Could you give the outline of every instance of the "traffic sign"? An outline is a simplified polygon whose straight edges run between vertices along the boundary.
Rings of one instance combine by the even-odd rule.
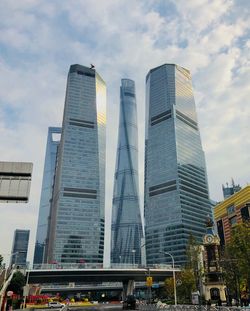
[[[149,276],[146,278],[146,285],[149,287],[151,287],[153,283],[153,278]]]

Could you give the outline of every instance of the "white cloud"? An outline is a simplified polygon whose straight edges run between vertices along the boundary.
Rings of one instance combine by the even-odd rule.
[[[236,24],[230,24],[232,25],[225,24],[221,24],[215,25],[214,29],[203,37],[201,38],[200,42],[204,50],[209,49],[210,54],[219,52],[221,48],[230,47],[233,41],[243,34],[246,28],[246,23],[239,20],[239,21],[240,22],[236,21]]]
[[[213,23],[221,19],[228,11],[232,7],[233,1],[227,0],[195,0],[189,1],[182,0],[174,2],[183,20],[187,23],[191,25],[195,30],[200,32],[204,30],[208,27]]]

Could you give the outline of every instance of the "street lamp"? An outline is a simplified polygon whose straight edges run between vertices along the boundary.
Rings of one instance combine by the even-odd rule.
[[[146,263],[146,255],[145,250],[146,246],[145,239],[144,240],[144,244],[143,242],[140,246],[141,252],[141,258],[144,258],[140,260],[143,265],[143,261],[141,260],[145,260],[145,264],[147,279],[150,278],[150,269],[149,265],[147,268]],[[151,289],[151,285],[148,285],[147,283],[147,293],[148,303],[151,304],[151,298],[152,294]],[[143,256],[142,253],[142,248],[143,250]]]
[[[5,265],[4,269],[5,267],[4,276],[3,283],[0,293],[0,309],[2,309],[2,307],[5,295],[5,292],[8,285],[7,274],[9,268],[10,270],[10,266],[8,269],[6,264],[3,265]],[[5,254],[8,256],[11,256],[15,255],[19,253],[19,251],[9,254]],[[5,306],[4,305],[3,310],[5,310]],[[16,268],[15,266],[14,268]],[[16,257],[15,258],[16,260]]]
[[[25,309],[26,307],[26,303],[27,297],[29,294],[29,275],[30,271],[29,270],[27,271],[26,269],[27,274],[26,279],[26,283],[24,289],[24,297],[22,309]]]
[[[151,304],[151,300],[152,292],[151,285],[149,286],[147,286],[148,300],[149,304]],[[147,277],[151,278],[150,277],[150,267],[148,267],[147,270]]]
[[[177,300],[176,289],[176,285],[175,272],[174,261],[174,257],[169,252],[161,251],[163,252],[159,252],[165,254],[165,255],[169,255],[170,256],[172,260],[173,276],[173,281],[174,291],[174,295],[175,305],[177,305]]]
[[[15,261],[14,259],[14,265],[16,262],[17,256],[15,256],[21,252],[22,251],[16,251],[16,252],[5,254],[3,254],[3,257],[6,256],[10,257],[9,268],[11,267],[11,261],[14,255],[15,257],[14,256]],[[6,266],[4,267],[7,267],[7,260],[5,260],[6,262],[2,264]],[[4,259],[3,260],[4,262]]]

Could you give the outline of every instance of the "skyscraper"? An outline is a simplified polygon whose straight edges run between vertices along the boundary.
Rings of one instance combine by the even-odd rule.
[[[120,110],[119,129],[117,153],[113,200],[112,217],[112,225],[111,229],[112,233],[111,246],[111,263],[126,263],[137,264],[141,263],[141,240],[143,236],[138,191],[138,144],[137,115],[135,85],[134,81],[127,79],[122,79],[120,90]]]
[[[184,264],[186,260],[186,247],[190,233],[200,241],[205,232],[205,222],[207,215],[211,215],[211,206],[209,198],[204,152],[202,148],[195,107],[190,72],[186,69],[174,64],[166,64],[150,70],[146,79],[146,122],[145,145],[145,221],[147,263],[165,263],[170,260],[166,252],[171,253],[177,264]]]
[[[58,147],[60,142],[61,128],[57,127],[49,127],[48,132],[45,159],[43,177],[42,188],[41,193],[39,213],[37,230],[34,257],[34,264],[40,264],[44,262],[46,258],[45,251],[48,239],[47,240],[48,226],[52,195],[52,191],[54,180],[56,164],[56,159]]]
[[[14,233],[13,243],[12,247],[11,265],[15,264],[18,265],[22,266],[26,266],[27,255],[28,249],[29,238],[30,230],[28,230],[16,229]]]
[[[105,162],[106,100],[106,84],[95,70],[79,65],[72,65],[69,70],[63,120],[61,140],[59,146],[57,159],[55,180],[50,218],[48,239],[48,262],[73,263],[81,262],[92,263],[103,263],[104,237]]]

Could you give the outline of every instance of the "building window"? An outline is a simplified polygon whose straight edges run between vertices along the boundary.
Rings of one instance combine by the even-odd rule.
[[[242,209],[241,207],[241,216],[243,221],[248,221],[250,218],[250,203],[246,204]]]
[[[237,218],[235,215],[233,218],[232,216],[229,220],[230,225],[238,224],[237,223]]]
[[[229,215],[235,212],[235,206],[233,205],[229,205],[231,206],[227,207],[227,214]]]
[[[223,245],[225,245],[224,233],[223,224],[222,220],[218,220],[220,221],[217,221],[217,229],[220,240],[220,244]]]

